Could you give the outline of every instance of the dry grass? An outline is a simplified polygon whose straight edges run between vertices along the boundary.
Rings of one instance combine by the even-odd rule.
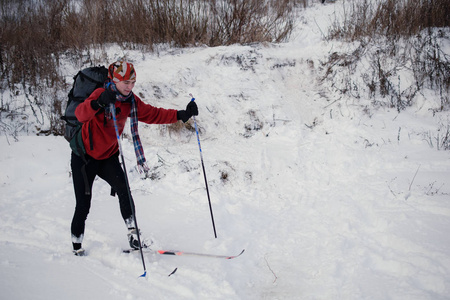
[[[91,59],[85,55],[91,49],[114,43],[128,49],[140,49],[144,51],[151,51],[155,44],[167,43],[175,47],[187,47],[193,45],[205,45],[212,46],[261,42],[282,42],[288,38],[293,27],[292,7],[299,1],[279,0],[231,0],[227,1],[205,0],[20,0],[0,0],[0,89],[14,91],[19,89],[24,91],[34,114],[51,114],[46,118],[52,121],[50,133],[58,134],[62,124],[58,124],[63,100],[48,90],[55,90],[61,94],[67,88],[61,78],[59,66],[62,55],[73,58],[80,65]],[[0,102],[0,111],[9,112],[9,103]]]
[[[266,41],[281,42],[287,39],[293,27],[292,6],[288,0],[235,0],[227,1],[205,0],[85,0],[78,1],[62,0],[19,1],[0,0],[0,56],[1,86],[24,82],[35,85],[45,79],[51,87],[58,81],[58,60],[61,53],[68,52],[80,56],[89,47],[114,43],[131,48],[152,49],[156,43],[169,43],[177,47],[184,47],[200,44],[212,46],[249,43]]]
[[[324,78],[332,78],[335,65],[348,68],[350,75],[352,70],[360,61],[360,53],[366,53],[366,58],[370,61],[370,66],[365,75],[366,84],[370,93],[369,97],[373,98],[377,95],[390,99],[389,105],[396,108],[400,111],[411,105],[418,93],[427,87],[438,92],[442,103],[435,111],[450,110],[450,58],[442,48],[442,41],[449,38],[450,16],[450,6],[447,0],[355,0],[344,2],[345,11],[341,21],[337,19],[329,29],[328,39],[341,39],[352,42],[359,42],[359,46],[355,53],[350,55],[333,53],[325,65],[327,71]],[[413,73],[416,82],[406,89],[400,89],[400,83],[403,79],[397,71],[407,69]],[[346,86],[341,88],[341,92],[348,93],[355,90],[355,85],[348,76]]]
[[[359,40],[363,38],[372,38],[380,36],[396,39],[403,37],[410,37],[415,35],[428,28],[450,27],[450,6],[448,0],[363,0],[354,1],[347,7],[343,21],[336,21],[329,32],[329,38],[342,38],[351,41]]]

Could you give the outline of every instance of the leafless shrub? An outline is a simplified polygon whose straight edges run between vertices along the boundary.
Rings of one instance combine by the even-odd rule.
[[[334,23],[329,29],[328,39],[336,38],[358,42],[359,45],[355,51],[356,55],[333,53],[323,65],[325,69],[324,79],[332,79],[334,87],[343,93],[349,93],[359,99],[364,90],[371,99],[386,99],[385,104],[396,108],[399,112],[414,103],[416,96],[425,88],[437,91],[441,99],[440,111],[450,109],[449,97],[450,87],[450,57],[441,49],[442,41],[449,38],[449,30],[441,27],[449,27],[450,23],[449,15],[450,7],[446,0],[429,1],[425,0],[386,0],[381,1],[365,0],[344,2],[344,15],[336,18]],[[355,78],[355,70],[363,64],[360,53],[365,53],[368,65],[362,75],[362,84],[360,78]],[[411,72],[414,77],[414,83],[405,87],[404,80],[401,76],[402,72]],[[347,69],[346,77],[336,78],[339,69]]]
[[[394,39],[401,37],[410,37],[415,35],[427,28],[449,27],[450,23],[450,5],[448,5],[448,0],[384,0],[380,1],[368,0],[350,1],[350,5],[344,1],[345,9],[343,20],[336,19],[329,31],[329,38],[342,38],[352,41],[359,40],[363,38],[372,38],[378,35]]]
[[[56,0],[24,1],[2,0],[0,4],[1,28],[1,36],[0,60],[2,75],[2,83],[9,79],[12,83],[24,81],[33,84],[48,78],[52,83],[59,78],[54,71],[58,68],[59,55],[65,51],[80,55],[92,45],[104,45],[110,43],[117,43],[125,47],[143,47],[150,50],[155,43],[167,43],[182,47],[198,44],[205,44],[211,46],[269,41],[274,42],[281,42],[287,39],[293,27],[292,10],[294,6],[287,0],[278,1],[272,0],[234,0],[228,1],[206,0],[82,0]]]
[[[244,128],[245,132],[244,132],[243,136],[247,138],[252,137],[256,132],[261,130],[264,126],[264,124],[260,119],[255,110],[249,110],[247,114],[248,114],[250,120],[244,124]]]
[[[189,132],[195,132],[195,129],[192,124],[192,120],[187,121],[189,122],[184,123],[180,121],[172,124],[166,125],[164,125],[164,129],[165,131],[166,129],[169,134],[169,136],[171,136],[175,134],[179,134],[186,131]]]
[[[67,92],[68,87],[62,78],[59,67],[61,56],[73,58],[77,65],[96,64],[95,59],[85,55],[90,49],[114,43],[128,49],[152,50],[155,44],[165,43],[178,47],[184,47],[201,44],[212,46],[261,42],[282,42],[288,38],[294,26],[292,11],[293,7],[308,0],[297,1],[281,0],[233,0],[227,1],[209,0],[23,0],[0,0],[0,89],[15,90],[18,86],[25,91],[29,107],[33,112],[42,111],[50,114],[47,118],[50,122],[50,133],[58,134],[62,125],[57,123],[61,114],[61,98],[54,97],[52,102],[46,95],[50,92],[40,93],[44,88]],[[0,111],[9,111],[9,102],[2,99]],[[42,105],[52,106],[44,109]]]

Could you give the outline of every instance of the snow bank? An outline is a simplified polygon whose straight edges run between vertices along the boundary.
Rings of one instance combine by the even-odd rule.
[[[400,114],[384,109],[367,113],[353,100],[334,95],[316,81],[321,62],[333,46],[320,40],[328,15],[333,13],[333,5],[312,7],[303,17],[305,22],[297,28],[293,42],[280,45],[255,45],[161,51],[157,54],[123,53],[112,47],[108,59],[112,60],[124,55],[136,65],[138,77],[135,93],[143,93],[145,101],[156,106],[183,109],[193,93],[199,107],[198,123],[218,237],[214,239],[195,132],[187,130],[172,133],[167,126],[139,125],[146,154],[153,169],[154,180],[140,178],[134,168],[135,161],[132,143],[125,137],[123,144],[139,224],[144,236],[154,239],[154,248],[232,255],[247,249],[241,257],[231,260],[146,254],[147,278],[137,278],[144,271],[138,253],[124,254],[120,250],[127,247],[126,230],[120,217],[117,199],[109,196],[109,186],[100,180],[95,182],[93,205],[88,219],[84,245],[89,256],[77,258],[71,254],[70,224],[75,202],[70,174],[70,148],[62,137],[20,137],[18,142],[6,137],[0,138],[0,190],[0,268],[2,299],[13,299],[327,299],[446,299],[450,293],[450,238],[446,231],[450,224],[450,153],[432,148],[423,133],[436,130],[436,118],[420,109],[412,108]],[[167,277],[177,267],[177,273]]]

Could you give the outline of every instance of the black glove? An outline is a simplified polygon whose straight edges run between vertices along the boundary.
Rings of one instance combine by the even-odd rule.
[[[190,117],[198,115],[198,108],[195,102],[194,101],[190,101],[187,106],[186,109],[187,110],[181,110],[177,112],[177,119],[179,120],[183,120],[181,121],[186,122],[188,121]]]
[[[101,108],[103,108],[110,105],[111,103],[115,103],[116,99],[116,94],[108,88],[105,89],[105,90],[99,97],[96,101],[92,101],[91,103],[91,107],[95,110],[97,110]]]

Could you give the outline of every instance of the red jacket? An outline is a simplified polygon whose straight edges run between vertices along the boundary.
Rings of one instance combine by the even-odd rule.
[[[105,118],[104,110],[99,112],[91,107],[91,102],[97,99],[104,90],[103,88],[98,88],[83,102],[75,109],[75,114],[78,120],[83,123],[82,130],[82,135],[83,141],[87,154],[95,159],[99,160],[106,159],[118,152],[118,144],[113,119]],[[157,108],[145,103],[135,94],[135,99],[137,106],[138,120],[148,124],[168,124],[177,122],[177,110],[173,109],[169,109]],[[116,101],[115,105],[116,109],[116,115],[119,134],[122,134],[126,121],[130,114],[131,108],[131,102],[124,102]]]

